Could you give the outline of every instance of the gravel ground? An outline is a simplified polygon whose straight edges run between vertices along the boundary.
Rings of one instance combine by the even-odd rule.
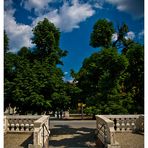
[[[119,143],[121,146],[121,148],[144,148],[144,134],[132,133],[126,133],[122,132],[124,133],[115,133],[115,138],[118,143],[119,141]]]
[[[12,133],[14,134],[9,133],[7,134],[5,134],[4,137],[4,148],[28,148],[28,144],[32,144],[33,142],[33,137],[32,133],[22,133],[24,134],[20,133]]]

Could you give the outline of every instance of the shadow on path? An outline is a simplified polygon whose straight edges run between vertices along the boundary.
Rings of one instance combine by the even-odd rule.
[[[80,148],[86,147],[95,148],[95,129],[83,127],[79,128],[75,128],[68,125],[55,125],[53,129],[51,129],[51,135],[49,141],[49,147],[63,147],[68,148],[73,147],[82,147]]]
[[[28,148],[28,144],[32,144],[33,142],[33,134],[31,133],[8,133],[4,135],[4,148]]]

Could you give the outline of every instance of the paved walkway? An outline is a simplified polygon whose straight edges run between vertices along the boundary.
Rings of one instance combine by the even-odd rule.
[[[51,135],[49,139],[49,147],[52,148],[94,148],[96,147],[95,140],[95,135],[96,121],[84,120],[79,120],[75,121],[51,121]]]

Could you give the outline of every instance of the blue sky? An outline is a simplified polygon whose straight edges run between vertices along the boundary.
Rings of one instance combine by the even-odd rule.
[[[120,25],[124,22],[129,26],[129,31],[127,34],[127,38],[131,38],[139,42],[144,43],[144,0],[4,0],[4,6],[5,9],[4,14],[4,28],[6,31],[10,40],[10,47],[11,51],[15,52],[19,50],[22,46],[33,47],[31,43],[32,32],[32,28],[37,24],[37,22],[42,20],[46,17],[52,22],[60,29],[61,33],[60,45],[61,49],[68,51],[68,55],[62,59],[65,65],[62,68],[65,75],[65,80],[70,80],[70,69],[74,69],[77,72],[80,68],[84,59],[90,56],[93,52],[97,52],[99,49],[95,49],[89,46],[90,34],[92,31],[93,26],[96,21],[101,18],[105,18],[113,22],[115,28]],[[112,36],[116,39],[116,33]]]

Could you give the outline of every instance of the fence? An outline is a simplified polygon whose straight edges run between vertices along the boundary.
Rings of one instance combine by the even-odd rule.
[[[49,129],[49,116],[36,116],[22,115],[16,116],[18,115],[10,115],[8,116],[4,116],[4,133],[17,133],[15,132],[21,133],[32,132],[33,134],[33,144],[29,144],[28,148],[47,148],[48,146],[48,140],[50,132]]]
[[[132,132],[133,130],[138,131],[144,132],[144,116],[142,115],[96,115],[96,119],[97,135],[100,140],[105,146],[106,147],[113,147],[120,148],[119,144],[116,141],[114,137],[115,132]]]

